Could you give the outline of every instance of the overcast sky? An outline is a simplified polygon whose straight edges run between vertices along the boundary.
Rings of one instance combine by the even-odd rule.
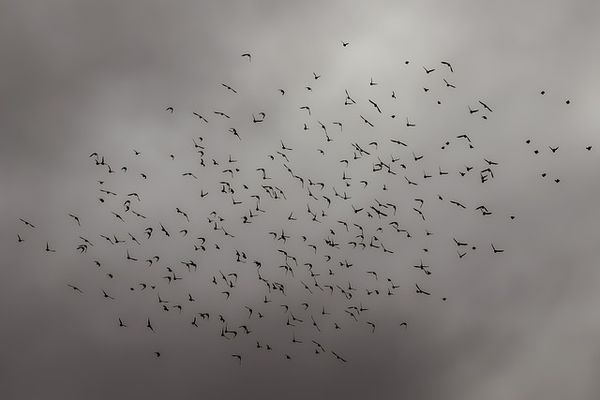
[[[0,293],[0,399],[214,398],[369,399],[595,399],[600,391],[598,234],[600,179],[598,99],[600,60],[595,39],[600,37],[600,4],[593,1],[297,1],[0,1]],[[375,234],[394,254],[352,248],[345,244],[359,233],[355,227],[348,232],[337,220],[364,225],[367,239]],[[304,263],[312,262],[321,282],[359,288],[352,300],[312,287],[312,295],[300,284],[312,282]],[[326,183],[326,190],[310,189],[333,199],[332,207],[308,197],[306,189],[283,168],[285,163],[299,176]],[[397,204],[399,214],[381,219],[353,213],[351,205],[368,209],[376,200]],[[264,277],[287,285],[286,295],[269,293],[257,277],[252,260],[262,260]],[[260,166],[286,193],[287,199],[274,201],[261,187]],[[229,300],[211,280],[221,272],[239,274]],[[132,207],[148,217],[145,221],[122,210],[126,194],[135,191],[143,198]],[[256,206],[251,194],[259,194],[266,213],[243,225],[241,217]],[[220,338],[219,313],[241,333],[233,341]],[[282,247],[299,260],[293,277],[283,274]],[[226,238],[206,221],[214,209],[224,218],[222,226],[236,237]],[[230,194],[219,193],[223,179],[232,183],[242,207],[232,206]],[[290,329],[281,303],[306,320]],[[391,164],[397,175],[371,171],[378,157]],[[484,159],[495,161],[494,177],[482,184],[478,174],[488,166]],[[354,161],[352,143],[358,143],[373,154]],[[306,213],[306,204],[327,215],[319,225]],[[84,255],[76,251],[80,235],[95,243]],[[185,308],[162,311],[156,294]],[[344,310],[360,303],[366,308],[355,322]],[[94,164],[93,151],[105,157],[116,173]],[[166,267],[171,266],[184,280],[168,285]],[[289,242],[275,241],[267,232],[285,229]],[[397,220],[413,237],[392,231],[387,222]],[[125,245],[109,245],[99,234],[127,239]],[[197,236],[207,237],[206,252],[193,251]],[[422,260],[432,268],[430,277],[411,267]],[[196,312],[211,312],[211,320],[190,324]],[[196,260],[198,272],[187,272],[180,260]],[[424,221],[411,209],[419,205],[413,198],[423,198]],[[330,227],[342,250],[327,247],[323,240],[332,237]],[[469,243],[461,259],[452,238]],[[247,264],[236,263],[235,248],[247,252]],[[141,262],[155,254],[162,259],[149,269]],[[280,139],[289,147],[289,161],[282,160]],[[321,342],[327,351],[316,355],[311,339]],[[488,217],[473,209],[484,203],[493,213]],[[206,148],[204,158],[197,153],[191,138]],[[160,222],[171,231],[172,239],[160,235]],[[358,104],[345,107],[346,89]],[[245,304],[265,315],[248,317]],[[153,238],[145,241],[144,228],[154,226]],[[263,123],[252,123],[252,115],[267,114]],[[388,297],[389,278],[400,287]],[[272,344],[273,350],[256,349],[256,342]],[[351,201],[335,197],[333,190],[351,195]],[[146,318],[152,319],[157,334],[147,331]],[[129,231],[144,243],[139,246],[128,240]],[[159,286],[141,292],[139,281]],[[415,282],[432,295],[415,294]],[[345,364],[332,357],[331,349],[348,360]],[[455,137],[467,133],[474,147]],[[254,332],[246,336],[238,326],[244,323]],[[323,122],[332,141],[328,143],[318,121]],[[189,215],[190,223],[174,211],[178,207]],[[126,248],[140,263],[125,260]],[[310,316],[317,318],[321,333],[312,326]],[[119,212],[127,222],[119,222],[110,212]],[[350,269],[338,266],[345,259],[354,264]],[[222,170],[239,167],[233,178]],[[115,197],[98,192],[102,188],[118,193]],[[351,179],[346,187],[341,177],[344,170]],[[43,251],[48,240],[57,253]],[[18,218],[33,222],[35,230],[24,225]],[[506,251],[494,255],[491,243]],[[322,306],[332,311],[330,318],[321,314]],[[243,354],[241,367],[231,354]],[[83,289],[83,294],[72,291],[67,283]],[[81,217],[79,228],[68,213]],[[227,131],[235,126],[242,140]],[[292,333],[305,343],[291,343]],[[191,170],[199,179],[180,175]],[[365,294],[378,287],[381,296]],[[392,145],[390,137],[409,145]],[[462,178],[466,165],[475,168]],[[203,124],[192,112],[210,120]],[[102,298],[102,289],[116,300]],[[454,72],[439,62],[450,61]],[[420,183],[412,187],[403,176]],[[467,209],[448,203],[459,200]],[[378,280],[365,273],[377,270]],[[368,99],[382,107],[379,114]],[[240,54],[252,53],[251,63]],[[228,113],[230,121],[213,111]],[[365,125],[360,114],[376,126]]]

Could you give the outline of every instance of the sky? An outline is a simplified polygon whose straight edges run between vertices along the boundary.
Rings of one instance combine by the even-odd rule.
[[[598,102],[600,59],[593,39],[599,36],[600,4],[592,1],[302,1],[0,1],[0,254],[0,343],[0,397],[4,399],[210,398],[311,399],[413,398],[424,399],[597,399],[600,364],[598,301],[597,235],[600,176]],[[358,288],[350,300],[338,289],[303,288],[312,280],[304,263],[311,262],[320,282]],[[370,206],[378,207],[376,201],[397,205],[397,215],[367,217]],[[262,260],[261,274],[270,282],[285,283],[286,294],[267,291],[252,260]],[[219,313],[239,332],[234,340],[220,338]],[[347,246],[359,232],[352,222],[364,226],[367,250]],[[130,206],[148,219],[137,218],[122,207],[129,192],[142,196]],[[278,248],[299,259],[292,277],[279,267],[289,261]],[[286,199],[270,199],[264,183],[284,188]],[[260,194],[260,210],[248,225],[241,220],[257,204],[253,194]],[[373,172],[378,157],[396,173]],[[94,243],[83,254],[77,251],[81,235]],[[197,312],[210,312],[210,320],[190,325]],[[412,234],[411,239],[389,227],[392,219]],[[268,234],[283,229],[291,238],[284,243]],[[368,246],[372,235],[393,254]],[[482,184],[479,173],[489,166],[495,175]],[[214,211],[224,219],[216,224],[235,236],[213,229]],[[206,251],[193,251],[199,236],[206,237]],[[353,142],[371,153],[356,160]],[[323,215],[319,224],[308,215],[306,206]],[[431,267],[431,276],[413,267],[422,261]],[[95,164],[94,151],[116,171]],[[247,253],[247,263],[236,262],[235,249]],[[199,270],[187,272],[184,260],[195,260]],[[221,193],[222,181],[229,181],[235,193]],[[109,245],[101,234],[127,241]],[[169,266],[181,280],[168,284]],[[348,306],[369,308],[351,317]],[[475,210],[481,204],[493,212],[488,217]],[[326,350],[317,354],[311,340],[319,341]],[[142,261],[156,255],[161,259],[149,267]],[[325,183],[325,190],[308,184],[308,179]],[[328,247],[323,240],[333,238],[341,248]],[[290,328],[290,314],[304,320]],[[346,89],[357,104],[345,105]],[[304,187],[284,167],[306,180]],[[264,168],[271,180],[263,180],[257,168]],[[155,229],[149,240],[143,232],[149,225]],[[352,197],[348,201],[334,195],[334,190]],[[432,295],[415,293],[415,283]],[[167,238],[159,231],[162,223],[171,234]],[[128,233],[134,234],[142,244],[131,243]],[[474,148],[457,136],[467,134]],[[219,272],[239,274],[222,280]],[[157,285],[142,291],[139,282]],[[169,300],[166,312],[157,297]],[[264,122],[251,121],[264,111]],[[126,260],[126,250],[140,262]],[[47,241],[56,253],[44,252]],[[156,333],[145,327],[150,318]],[[80,217],[80,227],[68,213]],[[378,287],[380,295],[366,294]]]

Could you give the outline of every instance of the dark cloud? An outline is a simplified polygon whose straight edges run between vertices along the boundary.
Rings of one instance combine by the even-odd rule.
[[[593,398],[597,391],[598,347],[596,242],[598,183],[597,97],[600,61],[593,38],[598,36],[598,5],[593,2],[376,1],[372,2],[190,1],[30,1],[0,3],[0,186],[1,322],[0,397],[8,399],[205,398],[418,398],[422,399]],[[189,138],[202,135],[215,157],[234,156],[243,166],[254,166],[275,150],[281,137],[299,156],[291,163],[302,175],[334,179],[337,174],[323,169],[352,154],[347,145],[371,135],[382,144],[396,132],[426,159],[426,169],[435,174],[439,164],[454,173],[475,158],[466,153],[438,150],[443,141],[465,132],[475,139],[477,156],[500,161],[494,181],[486,185],[454,179],[419,188],[434,234],[427,259],[435,273],[425,281],[432,297],[415,296],[414,283],[424,279],[411,266],[419,262],[422,238],[409,243],[387,234],[384,241],[398,246],[394,258],[351,254],[355,267],[342,273],[358,287],[368,283],[363,271],[375,267],[382,276],[396,276],[401,289],[394,299],[369,299],[369,318],[377,323],[376,335],[343,319],[344,335],[328,331],[318,337],[352,361],[343,365],[294,348],[280,315],[270,312],[256,328],[256,336],[272,342],[278,356],[253,351],[254,336],[230,343],[219,342],[216,323],[196,330],[174,312],[158,313],[153,298],[128,297],[129,286],[141,279],[160,279],[162,272],[124,266],[124,254],[100,243],[87,257],[74,253],[74,225],[66,214],[75,210],[82,219],[82,234],[99,242],[98,233],[114,232],[117,222],[98,205],[97,172],[87,155],[96,150],[117,166],[126,165],[149,174],[149,185],[143,188],[133,178],[111,181],[114,191],[144,190],[144,211],[177,232],[178,220],[172,209],[179,206],[201,222],[212,209],[227,210],[219,198],[210,196],[199,210],[196,190],[179,176],[182,170],[199,168]],[[238,271],[243,282],[235,300],[226,304],[219,292],[199,292],[219,269],[238,270],[214,256],[202,256],[199,271],[182,282],[178,289],[160,289],[164,296],[177,301],[194,292],[200,308],[238,322],[247,317],[240,304],[261,303],[265,291],[255,285],[254,269]],[[376,96],[386,116],[392,113],[417,121],[419,134],[407,132],[400,121],[378,119],[366,105],[359,109],[378,121],[376,130],[365,130],[355,111],[343,107],[344,88],[363,103]],[[433,202],[438,192],[474,207],[482,202],[496,213],[492,223]],[[319,119],[329,124],[340,118],[344,125],[324,159],[314,151]],[[257,258],[280,263],[267,242],[257,235],[236,237],[232,243]],[[443,69],[440,60],[452,61],[457,91],[445,91],[439,74],[433,84],[420,67]],[[176,242],[166,245],[157,239],[138,256],[155,254],[175,260],[190,249]],[[270,218],[256,224],[256,233],[280,228],[290,209],[274,204]],[[116,327],[117,315],[137,327],[150,315],[160,333],[151,335]],[[318,229],[308,220],[289,229],[296,237],[308,231],[316,243],[328,236],[328,225]],[[216,109],[231,113],[234,125],[243,127],[241,144],[225,132],[229,126],[211,113]],[[454,254],[453,236],[476,244],[480,249],[459,262]],[[104,302],[99,288],[109,287],[105,273],[92,264],[95,257],[117,276],[109,285],[118,301]],[[480,99],[494,108],[487,121],[468,117],[466,105],[477,106]],[[402,185],[386,194],[409,211],[415,197]],[[275,301],[296,304],[307,297],[301,285]],[[309,134],[298,128],[307,120],[298,107],[307,104],[315,111]],[[322,296],[316,301],[342,313],[344,299]],[[423,230],[419,220],[403,211],[397,218],[412,230]],[[331,220],[354,218],[344,206],[328,210]],[[352,198],[356,205],[385,193],[376,188]],[[147,223],[130,221],[116,233],[142,232]],[[249,124],[247,118],[263,110],[268,118],[260,128]],[[301,259],[313,256],[301,242],[289,246]],[[48,237],[59,251],[50,260],[42,251]],[[314,336],[310,324],[294,331],[307,342]],[[210,128],[203,127],[190,112],[197,111],[211,119]],[[353,180],[368,174],[369,163],[352,169]],[[237,350],[246,355],[241,369],[228,357]],[[74,281],[87,292],[78,297],[65,286]],[[540,179],[542,171],[562,180],[556,186]],[[286,182],[286,171],[270,168],[275,181]],[[506,249],[502,256],[491,256],[490,241]],[[36,231],[27,230],[17,218],[35,220]],[[257,179],[252,168],[241,171],[243,180]],[[238,89],[239,97],[225,91],[220,82]],[[288,202],[303,213],[305,200]],[[369,178],[380,188],[389,177]],[[16,243],[16,233],[28,237],[23,247]],[[143,157],[132,162],[133,148],[143,151]],[[239,55],[248,51],[254,55],[250,64]],[[163,353],[158,363],[151,355],[155,348]],[[168,104],[176,109],[172,117],[163,111]],[[554,158],[547,145],[561,146]],[[201,177],[206,182],[218,182],[220,176]],[[431,97],[422,95],[425,84],[431,87]],[[410,322],[407,331],[398,325],[403,319]],[[401,155],[400,147],[381,149]],[[292,352],[293,363],[280,355]],[[410,169],[416,179],[423,171]],[[370,77],[380,85],[368,87]],[[391,89],[399,98],[391,103]]]

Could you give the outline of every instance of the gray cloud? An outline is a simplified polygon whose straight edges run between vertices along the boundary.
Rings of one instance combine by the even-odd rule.
[[[596,2],[377,1],[360,3],[248,1],[192,2],[56,1],[11,1],[0,3],[0,139],[0,254],[1,342],[5,344],[0,361],[0,397],[65,399],[146,398],[419,398],[423,399],[596,398],[598,370],[597,317],[596,199],[600,195],[596,103],[600,62],[593,39],[598,35]],[[386,231],[381,237],[396,253],[389,257],[355,251],[335,252],[334,262],[348,258],[355,266],[335,273],[363,290],[373,284],[363,271],[373,269],[401,285],[396,296],[359,297],[370,309],[361,324],[353,324],[342,311],[349,303],[339,296],[307,295],[302,286],[290,283],[309,276],[300,266],[295,280],[281,276],[281,260],[265,231],[284,229],[294,236],[287,248],[301,260],[310,260],[324,276],[328,270],[298,238],[303,234],[323,246],[330,224],[320,227],[305,218],[305,193],[278,164],[269,164],[269,174],[286,188],[288,203],[269,202],[269,215],[248,228],[237,222],[243,212],[222,203],[230,198],[217,195],[220,172],[201,169],[190,138],[203,136],[210,156],[222,161],[232,154],[243,168],[237,181],[257,183],[254,167],[267,164],[267,155],[278,149],[280,138],[293,149],[292,167],[303,176],[319,177],[343,190],[337,160],[353,156],[349,143],[379,140],[381,155],[397,154],[408,166],[407,175],[421,182],[423,169],[436,175],[438,165],[455,175],[411,191],[399,177],[373,176],[370,162],[356,161],[347,170],[354,180],[369,178],[371,191],[362,191],[352,182],[352,203],[368,207],[373,197],[391,199],[399,205],[398,220],[416,235],[412,242]],[[273,295],[273,311],[251,326],[255,334],[225,343],[214,321],[192,330],[190,309],[160,313],[153,293],[128,290],[139,281],[160,282],[165,270],[125,263],[124,248],[106,247],[97,234],[136,232],[141,239],[144,227],[162,222],[174,232],[184,226],[174,207],[189,211],[195,236],[206,235],[211,246],[218,239],[204,220],[213,208],[228,217],[225,224],[238,234],[230,246],[246,249],[249,257],[263,260],[268,278],[289,282],[287,297]],[[265,291],[255,279],[254,267],[226,264],[232,255],[190,254],[190,243],[156,237],[140,248],[127,246],[139,258],[160,254],[166,265],[190,258],[198,259],[199,272],[187,275],[181,264],[173,267],[186,278],[175,287],[160,283],[159,293],[173,302],[185,302],[188,291],[197,298],[193,308],[223,315],[236,326],[248,318],[242,304],[261,304]],[[294,347],[278,304],[286,302],[296,308],[309,297],[316,312],[325,304],[344,328],[341,335],[330,329],[317,336],[309,322],[293,330],[307,343],[313,336],[352,361],[346,364],[314,355],[312,346]],[[147,222],[131,218],[121,227],[108,211],[122,209],[119,200],[100,207],[97,180],[104,177],[88,156],[93,150],[105,155],[115,169],[127,164],[130,171],[106,182],[119,195],[133,190],[143,193],[142,211],[153,219]],[[482,166],[482,157],[499,161],[494,180],[484,185],[456,175],[467,164]],[[229,303],[209,282],[219,269],[240,273],[240,284]],[[484,203],[495,213],[491,220],[435,200],[438,193],[474,207]],[[373,225],[365,216],[355,217],[345,201],[328,210],[329,220],[345,219]],[[454,138],[447,152],[439,151],[443,141],[467,131],[477,146],[470,154]],[[495,109],[486,121],[468,116],[467,105],[476,106],[481,99]],[[451,236],[479,247],[458,261]],[[96,245],[86,256],[75,253],[77,235],[91,238]],[[410,212],[417,195],[425,198],[426,225]],[[411,268],[422,256],[434,270],[430,279]],[[410,142],[410,150],[382,146],[392,136]],[[386,116],[396,112],[398,119],[379,117],[366,99],[377,98]],[[316,120],[326,122],[335,142],[326,145]],[[252,113],[267,112],[265,123],[259,127],[247,122]],[[343,107],[345,88],[361,103],[353,108]],[[256,339],[273,344],[273,354],[254,350]],[[193,169],[201,179],[196,186],[179,175]],[[415,296],[413,283],[420,282],[434,295]],[[451,60],[456,72],[442,75],[440,60]],[[153,336],[142,329],[149,315],[159,332]],[[361,113],[376,122],[376,129],[366,129],[357,114]],[[42,253],[47,239],[59,250],[51,257]],[[216,109],[233,115],[227,123],[211,115]],[[458,90],[444,90],[442,76],[451,77]],[[419,124],[414,133],[403,126],[405,115]],[[292,208],[300,221],[289,228],[285,221]],[[79,297],[65,287],[72,281],[85,290]],[[229,356],[237,351],[245,354],[242,369]],[[242,142],[226,133],[230,126],[240,127]],[[206,114],[211,123],[204,127],[190,112]],[[507,250],[500,256],[490,254],[490,241]],[[119,298],[113,303],[102,300],[102,287]],[[411,161],[411,150],[424,156],[423,167]],[[79,230],[67,215],[73,211],[83,219]],[[219,87],[222,81],[238,89],[238,97]],[[38,228],[29,231],[17,218],[33,220]],[[542,171],[562,181],[557,185],[540,178]],[[199,208],[199,188],[212,192]],[[309,104],[314,114],[309,120],[298,107]],[[126,331],[115,326],[119,315],[130,325]],[[147,185],[133,175],[141,171],[149,174]],[[345,122],[342,134],[333,130],[336,119]],[[365,320],[377,321],[376,334],[371,334]],[[250,64],[239,56],[247,50],[254,55]],[[431,76],[425,75],[422,65],[438,68]],[[327,157],[320,157],[314,147],[327,147]],[[167,104],[176,107],[173,117],[163,111]],[[151,357],[155,348],[164,354],[159,361]],[[554,156],[546,146],[561,146]],[[132,149],[140,150],[144,157],[134,158]],[[425,240],[425,227],[435,234]],[[309,133],[300,128],[310,120]],[[368,87],[370,77],[380,85]],[[27,239],[16,244],[17,233]],[[410,329],[398,326],[405,319]]]

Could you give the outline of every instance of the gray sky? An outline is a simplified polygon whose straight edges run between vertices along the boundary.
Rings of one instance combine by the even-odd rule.
[[[1,317],[0,397],[4,399],[209,398],[304,398],[533,399],[597,399],[600,366],[597,249],[600,146],[596,96],[600,88],[600,58],[597,51],[599,5],[592,1],[373,1],[369,2],[197,1],[21,1],[0,1],[0,211],[0,285]],[[304,262],[312,262],[319,283],[358,288],[351,300],[315,287]],[[398,213],[381,219],[365,215],[376,200],[396,204]],[[251,260],[261,260],[264,278],[286,284],[286,294],[268,293]],[[348,232],[337,220],[364,225],[367,248],[364,252],[347,245],[360,232],[351,226]],[[284,163],[302,178],[325,182],[326,188],[310,187],[317,201],[285,170]],[[136,191],[143,199],[131,207],[148,217],[145,221],[122,209],[127,193]],[[219,313],[240,333],[229,342],[220,337]],[[226,238],[206,220],[214,209],[225,219],[221,225],[236,238]],[[287,200],[272,200],[260,186],[268,182],[284,189]],[[264,213],[243,224],[241,217],[256,206],[252,194],[260,194]],[[279,248],[298,258],[293,277],[277,267],[286,261]],[[483,158],[498,162],[492,179],[481,185],[478,173],[487,166]],[[232,206],[230,194],[220,193],[222,180],[230,181],[241,206]],[[116,170],[112,175],[87,156],[96,151]],[[371,171],[379,155],[398,175]],[[359,143],[372,154],[354,161],[352,143]],[[95,243],[84,255],[76,251],[80,235]],[[306,205],[328,215],[316,224],[306,212]],[[282,304],[303,322],[289,328]],[[362,304],[366,308],[355,321],[343,310]],[[394,254],[367,246],[373,234]],[[267,233],[283,229],[292,237],[284,244]],[[412,234],[410,239],[388,226],[393,219]],[[228,290],[219,272],[239,274]],[[197,312],[210,312],[211,320],[190,324]],[[125,243],[112,246],[98,235],[115,235]],[[432,268],[429,277],[413,267],[422,260]],[[207,238],[206,251],[193,251],[199,235]],[[192,259],[200,266],[191,273],[179,262]],[[248,254],[248,263],[236,263],[235,248]],[[425,222],[412,210],[422,197]],[[167,284],[168,266],[183,280]],[[168,313],[157,303],[157,293],[170,302]],[[192,139],[206,148],[204,158],[194,151]],[[142,261],[156,254],[162,258],[150,268]],[[334,236],[341,249],[329,248],[323,241]],[[252,123],[252,114],[267,113],[264,123]],[[327,352],[316,354],[311,339],[323,344]],[[345,107],[345,88],[358,103]],[[474,207],[484,204],[493,215],[484,217]],[[282,160],[280,140],[293,149]],[[221,171],[232,166],[241,169],[233,178]],[[264,167],[272,180],[261,181],[258,167]],[[318,122],[323,122],[332,141],[327,143]],[[475,149],[455,136],[467,133]],[[346,201],[334,196],[334,189],[353,197]],[[160,233],[160,222],[172,233],[169,239]],[[346,357],[347,363],[336,361],[330,350]],[[151,318],[156,334],[146,330],[146,319]],[[152,238],[145,240],[144,228],[154,227]],[[189,215],[190,223],[174,211],[178,207]],[[432,295],[415,294],[415,283]],[[141,292],[139,282],[158,285]],[[27,228],[18,218],[30,220],[37,228]],[[389,277],[398,286],[389,297]],[[213,110],[226,112],[231,120],[214,115]],[[405,141],[409,147],[392,144],[390,138]],[[83,295],[70,290],[67,283],[83,289]],[[57,253],[43,251],[48,240]],[[256,349],[256,340],[274,350]],[[367,100],[372,99],[381,107],[381,115]],[[494,110],[485,114],[479,99]],[[118,212],[127,222],[119,222],[110,211]],[[127,249],[139,262],[124,259]],[[231,354],[243,355],[241,368]],[[115,297],[114,301],[102,298],[102,290]],[[231,85],[238,93],[230,93],[220,83]],[[235,126],[242,140],[227,132]],[[81,228],[67,214],[79,215]],[[309,283],[314,294],[307,293],[301,282]],[[238,326],[244,324],[253,331],[247,335]],[[352,178],[345,188],[342,171]],[[493,254],[491,243],[506,251]],[[439,62],[451,61],[454,73]],[[458,248],[451,238],[469,243]],[[191,112],[207,116],[207,125]],[[130,242],[128,231],[143,243]],[[321,194],[333,199],[329,209]],[[366,209],[355,215],[350,205]],[[191,170],[199,179],[180,175]],[[118,194],[101,195],[100,187]],[[368,128],[360,114],[376,125]],[[293,334],[305,343],[290,343]],[[406,117],[418,126],[406,128]],[[378,281],[365,272],[378,271]],[[466,209],[448,203],[457,199]],[[403,176],[419,183],[408,186]],[[251,63],[240,55],[250,51]],[[310,117],[300,106],[311,106]],[[321,316],[323,306],[333,315]],[[245,304],[255,311],[250,319]]]

